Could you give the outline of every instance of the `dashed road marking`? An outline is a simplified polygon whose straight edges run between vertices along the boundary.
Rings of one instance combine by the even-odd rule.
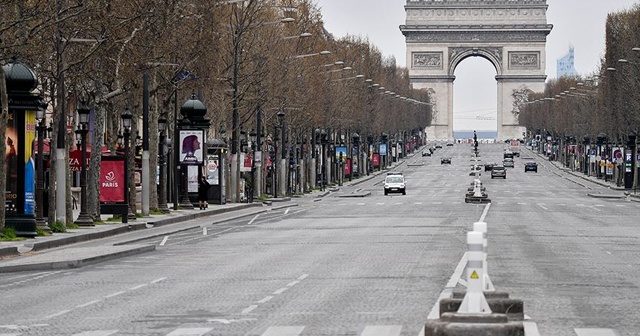
[[[280,326],[276,327],[270,327],[261,335],[264,336],[300,336],[303,331],[305,327],[306,326]]]
[[[240,313],[244,315],[249,313],[255,309],[258,308],[258,305],[250,305],[250,306],[244,309],[244,310]]]

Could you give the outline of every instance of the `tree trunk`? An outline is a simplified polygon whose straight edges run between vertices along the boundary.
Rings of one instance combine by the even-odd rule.
[[[93,137],[91,145],[92,147],[88,172],[87,173],[87,205],[88,211],[95,220],[100,220],[100,206],[99,202],[100,192],[99,188],[100,178],[100,168],[104,135],[105,115],[105,104],[97,104],[94,109]],[[99,89],[100,96],[103,92]]]

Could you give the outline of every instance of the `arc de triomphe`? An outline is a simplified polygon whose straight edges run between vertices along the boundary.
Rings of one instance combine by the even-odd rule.
[[[523,130],[518,124],[518,105],[524,102],[529,91],[544,92],[546,57],[546,38],[554,26],[547,23],[546,13],[548,6],[545,0],[406,0],[406,24],[399,27],[406,38],[407,54],[407,64],[412,85],[414,89],[427,89],[430,94],[433,112],[432,124],[427,129],[427,138],[432,139],[453,139],[453,87],[455,69],[465,58],[477,56],[485,58],[493,64],[497,73],[497,139],[521,138]]]

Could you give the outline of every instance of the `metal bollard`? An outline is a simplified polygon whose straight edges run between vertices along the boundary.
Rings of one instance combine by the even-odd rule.
[[[484,295],[483,286],[484,281],[483,262],[484,257],[483,248],[483,234],[480,232],[467,232],[468,257],[467,268],[467,291],[459,310],[458,313],[473,313],[490,314],[491,310]]]
[[[495,288],[489,276],[488,269],[488,263],[487,259],[488,255],[487,223],[485,222],[475,222],[473,225],[473,231],[477,232],[481,232],[483,235],[483,271],[484,275],[483,290],[486,291],[495,291]]]
[[[475,179],[474,182],[474,197],[483,197],[481,188],[482,184],[480,180],[479,179]]]

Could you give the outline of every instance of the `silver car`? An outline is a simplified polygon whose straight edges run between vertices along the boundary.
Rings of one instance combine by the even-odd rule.
[[[508,167],[513,168],[514,166],[514,160],[511,158],[505,158],[503,161],[503,163],[504,167]]]

